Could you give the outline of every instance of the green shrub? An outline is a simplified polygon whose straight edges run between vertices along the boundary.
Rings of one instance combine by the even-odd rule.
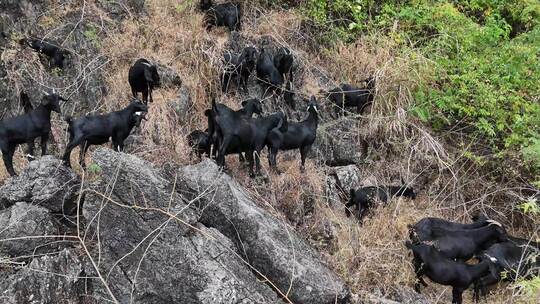
[[[485,0],[447,1],[425,0],[385,1],[356,0],[347,1],[308,0],[304,13],[316,23],[325,25],[329,32],[345,32],[334,36],[347,41],[361,34],[383,33],[401,45],[404,52],[415,51],[432,60],[434,71],[415,92],[416,105],[410,110],[423,121],[438,129],[460,126],[484,144],[488,144],[495,156],[500,159],[517,153],[532,166],[533,174],[540,172],[539,146],[540,138],[540,2],[531,0]]]

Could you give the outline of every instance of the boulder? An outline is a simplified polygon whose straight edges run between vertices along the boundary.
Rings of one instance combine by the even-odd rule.
[[[344,166],[354,164],[362,164],[367,153],[367,144],[358,131],[358,119],[344,117],[319,126],[317,132],[317,137],[313,147],[313,150],[319,160],[329,166]]]
[[[58,235],[58,228],[57,223],[48,210],[42,207],[22,202],[20,202],[4,210],[0,211],[0,240],[15,239],[10,241],[0,241],[0,255],[6,255],[12,257],[26,256],[38,253],[55,250],[57,247],[56,240],[45,236]],[[26,237],[36,237],[34,238],[24,238]]]
[[[2,303],[11,304],[44,303],[65,303],[76,304],[93,303],[83,297],[85,290],[85,282],[82,263],[76,253],[72,250],[65,249],[57,254],[43,256],[36,258],[28,265],[0,282],[0,296]]]
[[[343,208],[343,205],[348,199],[349,192],[351,188],[357,188],[359,184],[360,171],[356,165],[350,165],[337,167],[332,168],[332,172],[326,176],[326,196],[328,200],[329,205],[334,208]]]
[[[135,303],[281,303],[270,287],[260,281],[237,252],[233,243],[216,229],[206,227],[197,222],[198,217],[194,203],[186,200],[165,177],[149,163],[133,156],[101,148],[94,153],[93,158],[102,173],[86,195],[83,212],[89,234],[86,240],[90,245],[91,255],[96,259],[100,257],[99,271],[109,275],[109,286],[119,303],[129,303],[132,298]],[[111,298],[98,280],[94,280],[94,296],[98,298]],[[86,271],[92,276],[96,274],[90,264]]]
[[[158,72],[160,76],[161,86],[164,87],[178,87],[182,86],[182,81],[177,71],[169,66],[158,62],[156,62]]]
[[[237,249],[253,267],[263,275],[294,303],[324,304],[337,303],[347,303],[349,296],[349,291],[341,279],[327,266],[323,263],[320,256],[289,226],[256,204],[232,178],[222,173],[214,162],[208,159],[198,164],[184,167],[179,169],[178,174],[179,184],[176,192],[187,193],[202,210],[200,221],[206,226],[215,228],[234,242]]]
[[[8,179],[0,189],[0,209],[8,207],[18,202],[26,202],[38,205],[48,209],[56,213],[71,213],[74,207],[76,194],[79,189],[80,181],[78,176],[70,169],[65,166],[61,161],[52,156],[48,155],[29,163],[27,167],[18,176]]]
[[[189,89],[185,86],[183,86],[179,89],[178,96],[175,100],[168,102],[169,107],[171,107],[176,114],[178,118],[181,122],[186,120],[188,114],[193,106],[193,104]]]

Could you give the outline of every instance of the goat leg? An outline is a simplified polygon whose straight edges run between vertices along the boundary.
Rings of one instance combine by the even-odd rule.
[[[34,153],[34,139],[32,139],[27,142],[27,156],[26,154],[28,161],[30,161],[35,160]]]
[[[222,169],[225,165],[225,156],[229,145],[231,140],[231,137],[229,136],[225,136],[221,142],[218,152],[218,166],[222,167]]]
[[[84,141],[82,145],[80,146],[79,163],[84,170],[86,168],[85,159],[85,155],[90,145],[89,145],[88,141]]]
[[[462,288],[454,287],[453,286],[452,293],[452,304],[462,304],[462,294],[464,290]]]
[[[142,92],[142,99],[144,100],[142,100],[146,105],[148,102],[148,90],[146,90]]]
[[[260,153],[262,149],[257,149],[254,153],[253,152],[255,161],[256,169],[256,174],[259,175],[261,174],[260,154]]]
[[[15,151],[15,146],[12,146],[7,149],[2,149],[2,153],[3,159],[6,169],[10,175],[11,176],[16,176],[16,174],[13,168],[13,162],[12,164],[13,155]]]
[[[254,177],[255,175],[253,168],[254,170],[254,162],[253,151],[250,151],[246,152],[246,157],[248,161],[249,171],[250,177]]]
[[[153,89],[149,86],[148,90],[149,98],[150,103],[153,103],[152,90]]]
[[[45,134],[46,135],[41,136],[41,150],[42,148],[41,154],[42,156],[47,155],[47,144],[49,137],[49,133]]]

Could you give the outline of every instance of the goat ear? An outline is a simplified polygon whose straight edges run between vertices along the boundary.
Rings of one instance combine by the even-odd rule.
[[[247,101],[245,100],[241,102],[241,106],[244,107],[247,105]]]
[[[208,117],[210,116],[211,112],[211,111],[212,110],[208,109],[204,111],[204,115]]]

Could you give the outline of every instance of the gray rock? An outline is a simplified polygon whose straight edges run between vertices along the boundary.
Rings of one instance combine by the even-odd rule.
[[[82,264],[77,255],[73,250],[65,249],[56,255],[49,255],[36,258],[27,266],[4,280],[0,283],[2,303],[11,304],[44,303],[75,304],[92,303],[84,299],[85,283]]]
[[[109,275],[110,287],[119,303],[129,303],[132,297],[134,303],[280,303],[275,294],[268,286],[260,282],[241,258],[232,242],[217,230],[199,224],[193,206],[178,193],[174,191],[173,185],[150,164],[133,156],[101,148],[94,153],[93,158],[102,171],[100,178],[91,187],[94,191],[88,192],[84,204],[83,215],[86,220],[89,233],[87,239],[94,259],[100,258],[99,271]],[[93,280],[94,297],[109,299],[109,294],[97,280]],[[90,265],[86,271],[93,276],[95,272]],[[106,198],[95,193],[105,193]]]
[[[179,91],[178,96],[176,99],[168,103],[168,104],[173,110],[176,114],[180,122],[181,121],[185,121],[189,114],[193,105],[189,89],[185,86],[182,86]]]
[[[317,138],[313,148],[319,160],[327,165],[332,166],[342,166],[362,163],[367,153],[367,144],[358,131],[358,120],[353,118],[347,118],[345,117],[319,126],[317,133]]]
[[[79,177],[70,169],[63,165],[62,161],[57,159],[52,156],[47,155],[29,163],[29,164],[18,176],[8,179],[4,185],[0,188],[0,207],[6,208],[18,202],[28,202],[42,206],[54,212],[58,212],[71,213],[73,207],[76,193],[79,189]]]
[[[48,251],[55,250],[57,246],[54,239],[45,237],[45,236],[58,235],[58,228],[56,222],[48,210],[42,207],[28,204],[23,202],[19,202],[7,209],[0,211],[0,239],[4,240],[9,239],[15,239],[11,241],[0,241],[0,255],[6,255],[12,257],[28,256],[37,253],[42,253]],[[27,237],[38,237],[43,235],[43,238],[24,238]]]
[[[160,76],[161,86],[164,87],[178,87],[182,86],[182,81],[177,71],[170,67],[161,63],[157,62],[157,66],[158,72]]]
[[[284,294],[288,292],[289,299],[295,303],[323,304],[330,303],[347,303],[349,296],[349,291],[340,278],[321,261],[321,257],[299,236],[281,220],[276,218],[265,210],[259,207],[248,197],[240,186],[228,176],[220,172],[216,164],[210,160],[206,160],[196,165],[187,166],[179,170],[179,186],[176,191],[190,193],[202,210],[201,221],[204,225],[215,228],[234,241],[237,248],[242,253],[255,269],[268,278]]]
[[[359,181],[360,171],[356,165],[347,165],[349,166],[334,167],[331,174],[327,175],[326,180],[326,196],[328,200],[328,203],[331,207],[341,209],[339,208],[343,208],[343,203],[348,199],[348,195],[351,188],[357,188],[359,185]]]

